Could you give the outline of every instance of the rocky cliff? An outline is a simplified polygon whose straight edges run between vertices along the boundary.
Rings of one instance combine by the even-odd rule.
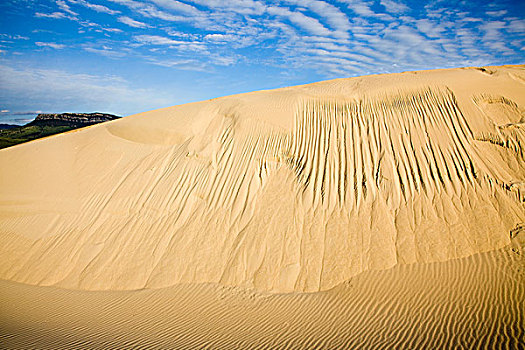
[[[37,125],[38,126],[44,125],[49,126],[60,126],[81,127],[91,125],[116,119],[121,118],[112,114],[98,113],[63,113],[61,114],[38,114],[35,120],[26,125],[27,126]]]

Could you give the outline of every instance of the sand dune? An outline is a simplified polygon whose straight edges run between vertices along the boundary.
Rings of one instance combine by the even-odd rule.
[[[94,290],[114,290],[169,286],[177,283],[209,282],[281,292],[326,290],[365,270],[389,268],[399,263],[442,261],[502,247],[509,243],[509,232],[525,220],[524,199],[525,163],[523,159],[525,90],[522,81],[511,78],[524,76],[523,66],[490,68],[490,73],[476,69],[445,70],[343,79],[296,87],[233,96],[155,111],[1,151],[1,236],[3,244],[0,277],[17,282]]]
[[[333,80],[314,84],[231,96],[148,112],[0,151],[0,278],[7,281],[0,288],[7,299],[20,297],[25,306],[55,294],[69,304],[88,297],[87,306],[108,298],[124,305],[136,295],[142,308],[155,298],[159,310],[165,309],[165,302],[189,292],[199,295],[187,308],[214,307],[214,317],[227,317],[220,305],[212,305],[220,288],[244,291],[228,296],[229,306],[260,293],[293,293],[271,297],[273,305],[267,313],[259,303],[242,305],[253,309],[254,320],[264,316],[268,337],[276,337],[281,326],[277,310],[287,305],[286,321],[301,319],[296,327],[279,341],[300,341],[300,347],[325,346],[320,327],[309,337],[307,320],[317,317],[312,309],[324,308],[341,316],[320,316],[340,344],[380,348],[379,333],[399,320],[398,340],[405,348],[417,343],[436,347],[459,336],[478,337],[450,317],[475,316],[469,327],[479,326],[487,316],[502,315],[492,330],[505,339],[499,342],[507,345],[520,334],[515,325],[523,324],[523,313],[515,311],[522,299],[523,273],[517,273],[508,284],[494,276],[496,264],[473,258],[512,245],[520,256],[525,222],[525,65],[414,72]],[[469,290],[456,311],[444,291],[429,292],[428,280],[414,271],[455,282],[457,288]],[[349,281],[358,284],[360,293],[374,292],[375,307],[351,304],[358,297],[341,286]],[[355,321],[364,316],[375,325],[360,335],[342,334],[348,318]],[[470,289],[483,283],[471,274],[486,275],[495,287],[486,293]],[[207,322],[200,330],[220,336],[224,331]],[[422,322],[421,337],[408,329],[415,322]],[[446,311],[448,318],[433,329],[432,323]],[[489,296],[502,303],[496,308],[487,305]],[[437,274],[428,266],[449,266]],[[470,302],[481,303],[474,311],[467,309]],[[389,290],[382,282],[396,292],[387,303]],[[332,304],[331,298],[339,298],[344,305]],[[205,337],[194,341],[217,343]],[[412,310],[408,300],[419,304]],[[121,309],[115,317],[128,315]],[[523,263],[517,257],[511,265]],[[77,311],[79,315],[98,316]]]
[[[113,292],[109,291],[91,292],[32,286],[0,281],[0,348],[70,349],[145,348],[160,349],[362,349],[519,349],[524,347],[525,259],[508,248],[440,263],[399,265],[390,270],[368,271],[329,291],[314,293],[267,294],[243,289],[213,285],[184,284],[162,289]]]

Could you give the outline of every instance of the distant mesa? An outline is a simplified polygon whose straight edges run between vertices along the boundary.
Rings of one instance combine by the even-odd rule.
[[[38,114],[34,120],[22,126],[9,124],[0,124],[0,149],[37,139],[57,134],[76,129],[121,118],[115,115],[95,112],[97,113],[72,113],[50,114]]]
[[[41,126],[68,126],[77,128],[87,126],[121,118],[115,115],[103,113],[62,113],[60,114],[38,114],[36,118],[31,122],[24,126],[30,126],[34,125]]]

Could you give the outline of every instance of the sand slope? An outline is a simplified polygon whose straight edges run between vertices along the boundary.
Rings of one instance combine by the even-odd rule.
[[[525,66],[509,66],[429,71],[335,80],[302,86],[238,95],[153,111],[0,151],[0,278],[28,284],[88,290],[123,290],[164,287],[180,283],[213,283],[276,292],[320,291],[331,288],[366,270],[389,268],[397,264],[444,261],[500,248],[510,243],[511,231],[518,232],[525,221],[525,166],[523,148],[525,141]]]
[[[390,270],[368,271],[329,291],[314,293],[267,294],[236,288],[211,285],[179,285],[162,289],[111,292],[107,291],[90,292],[31,286],[0,281],[0,348],[17,349],[148,349],[521,349],[525,348],[525,307],[525,264],[524,255],[505,249],[439,263],[399,265]]]

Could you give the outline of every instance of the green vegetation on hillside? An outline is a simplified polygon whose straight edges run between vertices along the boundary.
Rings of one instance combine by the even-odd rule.
[[[0,149],[12,146],[29,141],[40,138],[64,132],[75,129],[74,127],[68,126],[42,126],[32,125],[30,126],[22,126],[10,129],[0,130]]]
[[[25,125],[20,126],[5,124],[0,124],[0,149],[37,139],[72,130],[120,118],[119,116],[105,113],[96,112],[94,113],[72,113],[50,114],[38,114],[34,120]]]

